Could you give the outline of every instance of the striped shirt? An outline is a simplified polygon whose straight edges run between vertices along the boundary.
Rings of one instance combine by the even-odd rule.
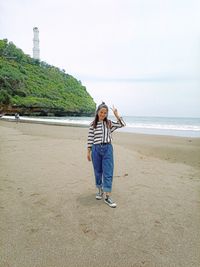
[[[117,121],[118,122],[110,121],[110,127],[107,127],[107,123],[104,121],[99,121],[97,122],[97,126],[95,129],[92,124],[90,126],[88,136],[87,144],[88,148],[91,148],[93,144],[108,143],[110,143],[112,140],[112,132],[119,128],[126,126],[122,119]]]

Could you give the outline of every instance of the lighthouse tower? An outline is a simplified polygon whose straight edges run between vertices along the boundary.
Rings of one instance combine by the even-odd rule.
[[[33,57],[34,59],[38,59],[39,61],[40,57],[39,42],[39,31],[37,27],[34,27],[33,30],[34,35],[33,42]]]

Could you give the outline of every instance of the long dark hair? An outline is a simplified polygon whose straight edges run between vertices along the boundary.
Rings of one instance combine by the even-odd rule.
[[[98,121],[99,121],[99,118],[98,113],[101,108],[106,108],[107,112],[107,114],[108,116],[108,106],[104,103],[106,102],[102,102],[98,107],[96,111],[95,119],[94,120],[91,125],[93,125],[93,129],[94,128],[96,129]],[[106,121],[107,128],[111,128],[111,122],[112,121],[108,120],[107,116],[104,118],[105,123]]]

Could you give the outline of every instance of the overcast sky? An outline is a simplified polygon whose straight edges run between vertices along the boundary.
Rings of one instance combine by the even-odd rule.
[[[5,0],[0,3],[1,14],[0,19],[0,38],[6,38],[14,43],[26,53],[32,55],[33,26],[39,28],[41,60],[64,69],[81,81],[98,104],[103,100],[110,105],[115,104],[123,115],[188,116],[200,117],[200,0],[69,0]]]

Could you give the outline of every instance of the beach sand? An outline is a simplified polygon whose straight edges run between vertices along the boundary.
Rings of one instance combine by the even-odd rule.
[[[9,122],[0,121],[0,267],[97,267],[101,266],[108,267],[152,267],[156,266],[171,267],[200,267],[200,139],[115,132],[113,136],[115,167],[112,196],[118,205],[116,209],[112,209],[101,200],[97,201],[94,196],[96,192],[92,165],[86,158],[87,129],[83,128]]]

